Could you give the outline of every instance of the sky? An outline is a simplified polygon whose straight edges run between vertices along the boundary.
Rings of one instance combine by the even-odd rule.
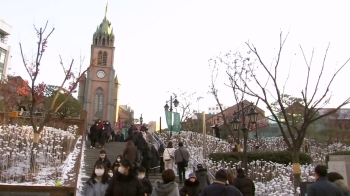
[[[238,50],[245,54],[248,50],[245,42],[254,43],[266,64],[273,64],[279,44],[279,33],[289,34],[281,58],[279,73],[279,83],[288,78],[287,92],[298,97],[305,81],[306,66],[300,49],[301,45],[308,60],[314,50],[311,79],[316,80],[328,43],[330,43],[324,75],[325,81],[330,78],[336,69],[350,57],[350,30],[347,20],[350,16],[348,9],[348,2],[344,1],[238,1],[178,0],[174,1],[164,0],[115,0],[108,2],[107,18],[111,21],[115,36],[114,68],[121,84],[120,93],[120,104],[126,104],[135,110],[135,118],[142,114],[145,122],[158,120],[160,116],[165,117],[163,108],[171,93],[179,90],[190,92],[197,92],[196,97],[205,97],[198,103],[193,99],[193,110],[207,111],[208,106],[215,106],[216,102],[212,95],[208,94],[211,77],[208,60],[222,53]],[[34,53],[37,39],[33,26],[42,27],[48,21],[48,28],[56,28],[49,40],[47,49],[44,55],[38,81],[43,81],[48,84],[59,84],[63,76],[59,62],[59,54],[67,67],[73,58],[75,67],[79,67],[79,61],[84,57],[84,67],[89,64],[92,35],[103,19],[107,2],[102,0],[65,0],[57,1],[35,0],[0,0],[0,5],[6,5],[0,11],[0,18],[13,27],[8,43],[11,47],[10,73],[29,79],[22,62],[18,42],[22,43],[26,55],[29,59]],[[346,89],[350,64],[342,70],[331,89],[333,95],[330,107],[350,96],[350,92]],[[220,69],[218,84],[220,101],[227,106],[235,105],[232,91],[223,84],[228,82],[224,69]],[[266,74],[262,71],[259,77],[266,80]],[[325,88],[326,82],[322,82],[320,89]]]

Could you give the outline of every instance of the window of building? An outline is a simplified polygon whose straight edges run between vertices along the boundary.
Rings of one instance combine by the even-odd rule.
[[[94,41],[94,45],[97,45],[97,38],[95,38]]]
[[[211,110],[211,108],[208,109]]]
[[[105,38],[103,38],[102,41],[102,45],[105,45]]]
[[[5,66],[6,56],[7,51],[5,49],[1,48],[0,49],[0,72],[1,76],[0,80],[2,78],[3,70]]]
[[[107,58],[107,53],[105,50],[103,53],[103,60],[102,65],[105,66],[106,66]]]
[[[98,54],[97,64],[100,65],[102,65],[102,51],[99,51]]]
[[[99,89],[97,89],[94,99],[94,112],[96,117],[98,118],[102,118],[103,110],[103,104],[104,98],[103,91],[100,87]]]

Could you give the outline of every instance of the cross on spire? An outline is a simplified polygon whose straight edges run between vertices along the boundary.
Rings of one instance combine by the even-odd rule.
[[[108,2],[107,2],[105,10],[105,18],[108,10]]]

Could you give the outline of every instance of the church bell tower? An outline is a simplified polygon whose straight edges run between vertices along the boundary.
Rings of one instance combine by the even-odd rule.
[[[93,36],[91,48],[91,53],[90,64],[94,64],[87,73],[86,78],[81,81],[79,85],[78,98],[83,107],[83,109],[87,111],[87,119],[88,123],[92,123],[98,119],[107,120],[114,124],[117,118],[117,111],[118,105],[117,101],[119,84],[114,68],[114,50],[115,52],[114,42],[115,38],[113,32],[113,28],[111,27],[111,23],[107,18],[107,5],[104,18],[101,23],[97,28]]]

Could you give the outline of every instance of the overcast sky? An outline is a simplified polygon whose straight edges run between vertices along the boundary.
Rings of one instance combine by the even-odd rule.
[[[136,118],[142,113],[145,121],[158,120],[160,116],[164,117],[163,106],[170,95],[167,91],[174,92],[179,88],[185,91],[196,91],[205,98],[199,102],[200,111],[216,104],[212,96],[208,94],[210,79],[208,60],[222,52],[233,50],[247,51],[246,41],[253,43],[261,53],[266,64],[270,64],[276,54],[280,32],[289,33],[281,63],[281,78],[284,79],[290,66],[292,71],[289,80],[288,93],[299,97],[302,86],[305,67],[299,45],[303,47],[306,54],[310,58],[312,49],[315,48],[314,61],[314,68],[318,69],[328,44],[330,43],[329,55],[326,63],[328,78],[350,55],[350,36],[348,1],[288,1],[247,1],[223,1],[219,0],[205,1],[178,0],[174,1],[164,0],[117,0],[108,2],[107,18],[111,21],[115,36],[115,54],[114,67],[121,83],[120,98],[121,104],[128,104],[134,109]],[[92,35],[103,18],[107,1],[95,0],[64,0],[58,1],[36,0],[0,0],[1,9],[0,18],[13,27],[9,43],[12,47],[10,68],[9,72],[28,78],[21,60],[18,43],[22,42],[27,56],[31,56],[37,40],[33,25],[40,27],[48,20],[50,28],[55,27],[56,29],[49,41],[47,51],[44,56],[39,81],[44,81],[49,84],[59,84],[62,78],[58,54],[62,56],[67,65],[73,57],[78,68],[80,53],[85,59],[85,67],[89,64]],[[349,64],[340,75],[332,89],[334,96],[331,103],[336,104],[350,94],[348,87]],[[229,106],[235,104],[231,90],[224,87],[223,83],[228,79],[221,73],[219,84],[222,103]],[[194,110],[199,106],[195,103]],[[317,71],[312,75],[317,77]]]

